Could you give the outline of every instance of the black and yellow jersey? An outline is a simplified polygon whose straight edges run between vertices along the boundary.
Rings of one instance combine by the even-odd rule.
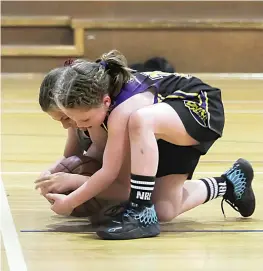
[[[162,71],[155,71],[151,72],[142,72],[134,73],[132,79],[123,86],[120,92],[113,100],[112,109],[116,107],[120,104],[136,94],[141,93],[150,89],[155,90],[155,96],[154,103],[159,103],[169,99],[176,99],[181,100],[188,109],[192,115],[199,124],[212,130],[221,136],[222,134],[224,123],[222,119],[224,116],[224,110],[221,98],[221,90],[207,84],[200,79],[191,75],[185,74],[161,72]],[[104,126],[107,126],[107,121],[105,121]]]

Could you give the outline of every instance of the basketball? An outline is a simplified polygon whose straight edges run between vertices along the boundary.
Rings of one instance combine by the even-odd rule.
[[[76,174],[87,176],[91,176],[97,171],[101,168],[101,163],[93,158],[86,156],[80,157],[76,156],[72,156],[62,160],[51,173],[63,172],[67,173]],[[71,216],[80,217],[84,217],[91,216],[98,213],[107,205],[107,201],[93,198],[79,206],[75,208],[71,214]],[[69,191],[64,193],[66,195],[70,194],[73,191]]]
[[[93,158],[86,156],[82,156],[81,158],[77,156],[72,156],[62,160],[51,173],[64,172],[68,173],[77,174],[88,176],[91,176],[97,171],[101,168],[101,163],[96,160]]]

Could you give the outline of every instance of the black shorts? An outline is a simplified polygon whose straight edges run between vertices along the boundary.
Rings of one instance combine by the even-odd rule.
[[[185,128],[189,135],[200,143],[200,144],[193,146],[180,146],[167,142],[163,140],[158,140],[159,158],[159,164],[157,173],[156,177],[160,177],[172,174],[188,174],[188,179],[191,179],[195,169],[199,161],[201,155],[206,154],[209,149],[220,136],[219,134],[213,131],[206,127],[201,126],[194,118],[191,114],[189,110],[185,106],[183,100],[173,99],[167,99],[163,101],[171,106],[176,111],[183,123]],[[222,117],[224,116],[222,113]]]
[[[191,146],[180,146],[172,144],[163,140],[158,140],[157,145],[158,143],[159,155],[159,163],[157,172],[156,177],[161,177],[173,174],[188,174],[188,179],[191,179],[195,169],[199,161],[201,155],[200,151],[196,149]]]
[[[200,143],[199,145],[193,146],[192,147],[200,151],[202,155],[204,155],[214,143],[220,136],[220,135],[207,127],[205,127],[199,124],[191,114],[189,110],[184,104],[185,103],[181,100],[175,99],[166,99],[164,102],[168,104],[176,111],[180,118],[185,128],[189,135]],[[224,122],[224,115],[222,114],[221,118],[218,120]]]

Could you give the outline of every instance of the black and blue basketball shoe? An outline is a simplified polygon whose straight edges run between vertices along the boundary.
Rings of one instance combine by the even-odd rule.
[[[160,234],[160,227],[154,205],[148,206],[140,206],[136,204],[131,203],[127,203],[123,210],[115,216],[111,217],[113,218],[105,224],[99,227],[96,233],[99,237],[103,239],[114,240],[122,240],[142,238],[152,237],[156,236]]]
[[[251,164],[246,160],[240,157],[233,165],[230,169],[225,172],[222,176],[226,181],[227,185],[227,190],[222,200],[221,205],[223,213],[224,215],[223,204],[224,201],[228,203],[231,207],[240,213],[243,217],[247,217],[251,216],[254,212],[256,203],[254,193],[252,187],[252,181],[254,177],[254,172]]]

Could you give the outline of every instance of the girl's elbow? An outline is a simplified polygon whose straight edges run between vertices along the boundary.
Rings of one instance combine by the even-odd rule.
[[[118,175],[118,173],[112,173],[109,179],[110,179],[111,184],[112,183],[117,179]]]
[[[105,170],[105,175],[107,178],[110,184],[111,183],[113,182],[117,179],[119,172],[115,170]]]

